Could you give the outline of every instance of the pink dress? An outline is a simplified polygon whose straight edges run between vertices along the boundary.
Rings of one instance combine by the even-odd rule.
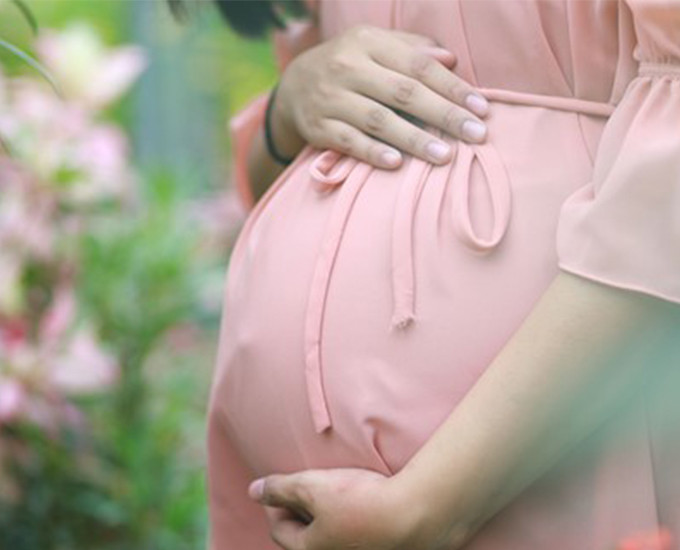
[[[252,210],[233,250],[224,296],[224,314],[209,412],[209,473],[211,548],[215,550],[274,550],[263,508],[246,497],[247,484],[258,476],[315,468],[360,467],[391,474],[400,470],[460,401],[513,334],[560,269],[610,285],[680,303],[680,0],[627,0],[307,0],[318,9],[319,39],[326,40],[359,23],[429,35],[458,56],[455,72],[482,90],[491,102],[487,141],[477,146],[459,142],[433,126],[424,127],[458,148],[452,162],[440,167],[408,155],[399,171],[382,170],[333,151],[306,146]],[[661,433],[680,425],[670,421],[680,384],[676,379],[666,401],[640,399],[607,435],[574,451],[487,524],[467,547],[471,550],[610,550],[621,537],[663,524],[680,533],[680,438]],[[263,93],[233,120],[237,183],[248,202],[244,154],[262,117]],[[294,37],[276,35],[281,68],[311,33],[309,26]]]

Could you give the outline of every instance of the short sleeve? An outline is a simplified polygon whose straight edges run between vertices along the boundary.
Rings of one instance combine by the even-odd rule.
[[[271,89],[261,93],[252,99],[241,109],[231,116],[228,124],[231,145],[232,163],[232,180],[243,204],[247,210],[251,210],[255,203],[248,171],[248,157],[255,137],[259,129],[263,126],[268,99]],[[319,31],[317,21],[317,15],[318,3],[322,0],[305,0],[312,15],[311,19],[290,21],[287,28],[283,30],[276,29],[273,33],[273,49],[279,73],[283,73],[290,61],[301,52],[319,42]]]
[[[560,269],[613,286],[640,292],[680,304],[680,0],[627,0],[634,22],[637,40],[634,56],[639,65],[638,74],[633,78],[605,127],[601,137],[591,181],[567,199],[561,210],[557,233],[557,251]]]

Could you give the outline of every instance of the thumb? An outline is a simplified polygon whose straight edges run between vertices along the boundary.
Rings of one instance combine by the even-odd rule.
[[[311,487],[305,481],[303,477],[295,474],[274,474],[254,480],[250,485],[248,489],[248,493],[251,498],[264,505],[297,509],[301,508],[312,512],[313,505],[311,491]]]

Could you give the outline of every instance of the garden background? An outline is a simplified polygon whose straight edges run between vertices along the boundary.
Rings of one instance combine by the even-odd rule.
[[[25,550],[184,550],[204,548],[207,519],[204,472],[205,411],[221,311],[221,294],[229,252],[244,215],[230,182],[229,118],[258,93],[272,86],[276,78],[274,57],[268,40],[242,40],[226,27],[207,1],[187,24],[174,22],[162,0],[26,0],[38,29],[14,1],[0,0],[0,38],[36,59],[49,78],[5,46],[0,55],[0,549]]]

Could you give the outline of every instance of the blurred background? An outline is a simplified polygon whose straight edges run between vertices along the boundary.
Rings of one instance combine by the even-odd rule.
[[[229,118],[257,94],[271,87],[277,78],[275,61],[268,40],[242,40],[226,27],[208,2],[184,25],[173,20],[163,0],[25,0],[28,13],[20,1],[0,0],[0,550],[200,549],[205,545],[207,518],[205,487],[204,419],[220,320],[222,287],[230,250],[245,216],[230,182]]]

